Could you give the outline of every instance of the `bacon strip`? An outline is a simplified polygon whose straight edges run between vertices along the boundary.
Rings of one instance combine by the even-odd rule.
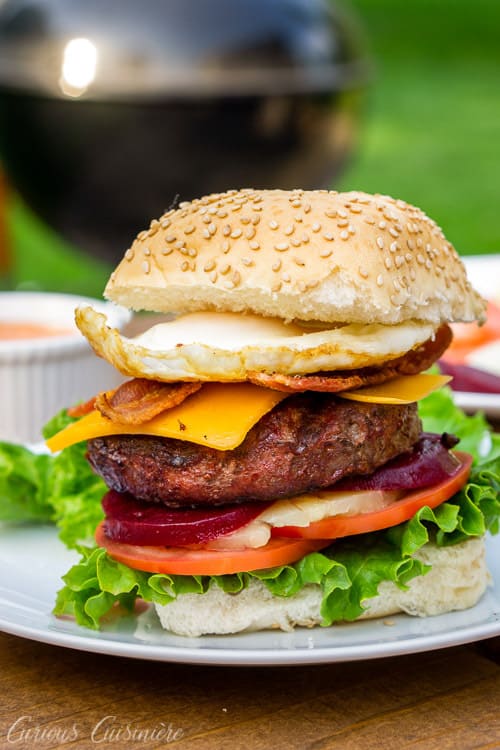
[[[380,367],[370,367],[353,370],[317,373],[306,375],[289,375],[276,373],[270,374],[258,372],[252,372],[248,374],[248,378],[252,383],[276,390],[291,393],[302,392],[307,390],[332,393],[350,390],[369,385],[378,385],[402,375],[414,375],[428,368],[437,360],[450,344],[452,339],[451,327],[445,324],[438,329],[434,337],[429,339],[416,348]]]
[[[201,382],[178,382],[170,383],[140,378],[136,378],[124,383],[115,390],[101,393],[95,398],[95,406],[104,416],[117,423],[138,425],[147,422],[164,411],[180,404],[189,396],[201,388]]]

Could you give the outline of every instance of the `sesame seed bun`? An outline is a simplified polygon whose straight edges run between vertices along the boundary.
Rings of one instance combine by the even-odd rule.
[[[266,316],[337,323],[398,324],[412,319],[437,325],[443,322],[484,320],[485,304],[468,282],[463,264],[439,227],[418,208],[389,197],[358,192],[257,190],[246,189],[211,195],[181,205],[151,223],[150,228],[140,233],[109,280],[104,296],[131,309],[183,314],[196,311],[251,312]]]

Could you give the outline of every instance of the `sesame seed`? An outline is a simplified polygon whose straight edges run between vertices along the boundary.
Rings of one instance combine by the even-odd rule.
[[[231,226],[229,225],[225,225],[223,228],[222,232],[225,237],[228,237],[231,233]]]
[[[340,238],[343,240],[347,240],[349,236],[349,234],[347,230],[343,230],[340,234]]]
[[[150,271],[150,265],[149,261],[145,260],[142,264],[142,269],[145,274],[148,274]]]
[[[171,247],[163,247],[161,251],[164,256],[168,256],[169,255],[173,252],[173,248]]]
[[[269,222],[269,227],[273,230],[274,230],[278,229],[279,225],[277,221],[273,220],[272,220],[270,221]]]
[[[348,228],[348,232],[352,235],[353,235],[357,232],[356,231],[355,227],[351,224],[349,224]]]
[[[411,262],[412,258],[413,257],[411,253],[406,253],[405,256],[405,258],[408,263]]]
[[[337,211],[337,215],[344,219],[348,218],[348,214],[345,210],[341,209],[338,209]]]
[[[188,208],[190,206],[190,202],[186,201],[184,201],[179,203],[179,208],[182,209]]]
[[[195,226],[191,224],[184,228],[184,234],[188,235],[194,232],[195,230]]]
[[[301,259],[297,257],[294,257],[293,260],[297,266],[302,267],[306,266],[305,265],[305,262]]]
[[[214,271],[210,274],[209,278],[212,283],[215,283],[218,277],[218,275],[216,271]]]
[[[311,206],[310,204],[306,204],[303,209],[304,211],[304,213],[308,214],[311,210]]]
[[[399,237],[397,230],[393,227],[392,226],[389,230],[389,235],[390,233],[392,237],[398,238],[398,235]]]
[[[407,245],[410,250],[415,250],[415,243],[412,239],[408,239],[407,241]]]
[[[430,270],[432,268],[432,264],[429,258],[425,262],[425,266],[427,270]],[[457,277],[452,274],[451,277],[453,281],[457,281]]]
[[[202,218],[203,223],[207,224],[211,223],[212,220],[210,214],[209,216],[208,213]]]
[[[323,238],[328,241],[332,241],[334,240],[334,236],[332,233],[326,232],[323,234]],[[331,255],[331,250],[330,253]]]
[[[272,269],[274,272],[278,272],[281,268],[281,260],[279,260],[272,264]]]
[[[332,250],[327,248],[328,249],[321,249],[319,253],[320,257],[325,258],[327,258],[331,256],[332,254]]]
[[[273,292],[279,292],[282,286],[282,284],[280,281],[276,281],[272,286],[271,288]]]
[[[214,235],[215,234],[217,229],[216,225],[213,222],[209,224],[207,228],[210,235]]]
[[[373,225],[376,223],[374,219],[371,217],[366,217],[364,220],[365,223],[369,225]]]
[[[401,290],[401,286],[397,278],[394,278],[393,281],[393,286],[396,291],[400,291]]]
[[[351,213],[357,214],[361,214],[362,212],[362,207],[360,206],[355,205],[351,205],[349,211],[350,209]]]
[[[165,219],[161,221],[161,226],[163,229],[167,229],[171,224],[171,220],[169,219]]]
[[[393,305],[395,306],[399,306],[398,296],[395,294],[391,294],[390,296],[390,300]]]
[[[275,250],[282,252],[288,250],[289,248],[289,243],[285,242],[281,243],[279,243],[274,245]]]
[[[243,264],[248,267],[254,265],[254,261],[251,259],[247,257],[244,257],[241,259]]]
[[[172,234],[165,237],[165,241],[168,243],[172,243],[176,241],[177,237],[175,237],[177,236]]]
[[[241,228],[238,228],[233,231],[232,231],[231,235],[230,235],[232,239],[237,239],[242,235],[242,231]]]
[[[142,241],[143,240],[147,237],[147,231],[143,230],[145,231],[141,231],[138,235],[138,239]]]
[[[384,240],[383,238],[379,236],[376,240],[376,243],[379,248],[380,249],[384,249]]]
[[[220,218],[225,218],[228,216],[228,212],[225,210],[218,210],[217,212],[217,216]]]
[[[209,272],[210,272],[215,269],[216,264],[214,260],[212,259],[206,263],[203,268],[204,271],[208,273]]]
[[[292,246],[296,247],[300,247],[301,243],[302,242],[298,239],[291,239],[291,242]]]
[[[348,219],[342,219],[338,221],[337,222],[337,226],[338,228],[345,227],[349,225],[349,223]]]
[[[379,273],[376,280],[377,286],[381,287],[383,284],[383,276],[380,274]]]
[[[220,273],[224,275],[225,275],[230,271],[231,267],[231,265],[226,263],[220,267]]]
[[[252,250],[256,251],[260,249],[260,243],[254,240],[249,242],[249,246]]]
[[[378,225],[380,229],[384,230],[387,226],[387,222],[383,220],[381,221],[380,221]]]
[[[125,259],[130,262],[134,257],[134,252],[130,247],[125,253]]]
[[[212,215],[216,215],[217,213],[217,208],[213,206],[208,209],[208,213]]]
[[[202,233],[203,237],[207,239],[211,239],[211,237],[210,233],[207,228],[205,228]]]
[[[248,239],[253,239],[254,235],[255,237],[256,232],[255,228],[253,226],[248,228],[245,231],[245,237]]]
[[[314,233],[319,232],[321,229],[321,224],[318,222],[316,222],[312,224],[311,228]]]
[[[337,214],[336,210],[328,210],[326,211],[325,212],[325,216],[329,218],[335,218]]]
[[[235,286],[239,285],[239,284],[241,280],[241,276],[239,272],[238,271],[234,271],[231,278],[232,281]]]
[[[310,238],[308,234],[306,233],[304,233],[301,238],[302,242],[304,243],[308,243],[310,240]]]
[[[242,204],[240,203],[238,203],[231,207],[231,211],[235,212],[241,210],[242,206]]]
[[[404,257],[400,255],[397,255],[395,258],[395,262],[396,268],[399,268],[403,265],[404,261]]]
[[[423,265],[425,263],[425,259],[423,255],[419,253],[416,258],[417,262],[419,265]]]
[[[297,285],[300,292],[303,293],[307,290],[307,286],[305,282],[301,280],[300,280]]]
[[[186,242],[184,241],[176,241],[174,245],[175,248],[178,249],[184,248],[186,246]]]
[[[257,225],[260,221],[260,216],[257,214],[255,214],[252,218],[252,223],[253,225]]]
[[[228,240],[224,240],[221,245],[222,252],[225,254],[227,254],[230,249],[230,244]]]
[[[294,231],[294,225],[290,224],[285,227],[284,232],[285,235],[288,236],[292,235]]]
[[[391,253],[395,253],[399,248],[399,246],[397,242],[395,241],[390,244],[390,248],[389,248]]]
[[[361,267],[359,267],[358,270],[360,276],[365,279],[368,278],[369,274],[367,270],[365,268]]]
[[[292,207],[296,208],[300,208],[302,205],[301,201],[299,200],[295,200],[291,202]]]
[[[385,260],[384,258],[384,263],[387,270],[388,270],[391,268],[392,264],[391,258],[388,256],[386,256]]]
[[[290,274],[287,272],[286,272],[282,274],[282,281],[286,283],[290,282],[291,280]]]
[[[186,260],[182,262],[181,267],[181,271],[186,272],[189,268],[189,262]]]

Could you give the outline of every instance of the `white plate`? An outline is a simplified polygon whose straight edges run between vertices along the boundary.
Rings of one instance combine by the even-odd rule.
[[[500,304],[500,254],[484,255],[463,257],[469,279],[476,290],[487,299],[492,299]],[[469,413],[480,411],[491,417],[500,417],[500,395],[468,392],[455,392],[454,400],[460,408]]]
[[[69,619],[58,619],[51,615],[56,592],[61,586],[60,577],[77,557],[59,542],[54,527],[0,528],[0,630],[46,643],[106,654],[163,661],[219,665],[293,665],[358,660],[424,651],[461,644],[500,635],[500,545],[498,540],[488,539],[488,563],[495,583],[491,586],[478,604],[470,610],[424,619],[400,615],[383,620],[368,621],[326,628],[298,629],[291,633],[269,632],[192,639],[170,635],[162,630],[152,610],[138,617],[126,617],[99,633],[78,626]]]

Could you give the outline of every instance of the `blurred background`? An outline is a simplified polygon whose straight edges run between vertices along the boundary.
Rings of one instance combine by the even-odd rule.
[[[108,274],[137,232],[170,206],[209,191],[241,187],[330,187],[388,193],[420,206],[439,222],[461,254],[500,253],[497,201],[500,148],[499,34],[500,4],[495,0],[338,0],[105,0],[0,0],[0,166],[0,282],[4,288],[63,291],[100,296]]]

